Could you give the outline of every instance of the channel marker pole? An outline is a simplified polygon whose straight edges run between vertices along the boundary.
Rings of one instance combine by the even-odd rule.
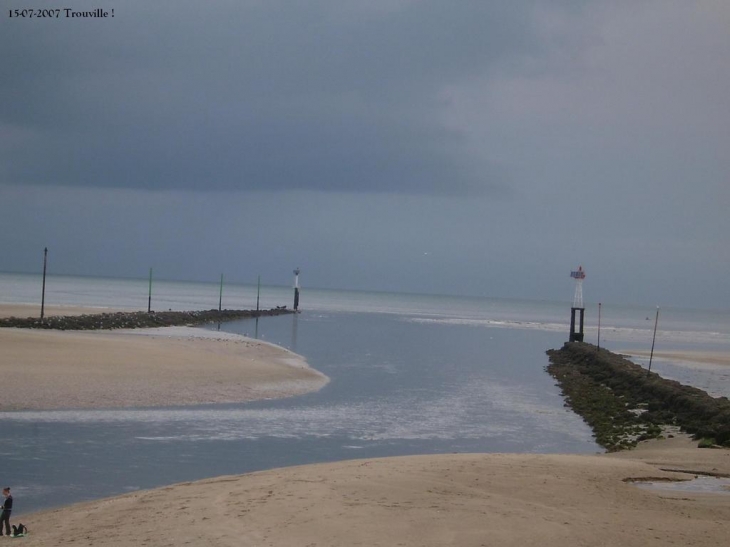
[[[44,249],[44,263],[43,270],[42,293],[42,298],[40,318],[42,320],[44,317],[44,311],[45,291],[46,281],[47,259],[48,250],[46,246]]]

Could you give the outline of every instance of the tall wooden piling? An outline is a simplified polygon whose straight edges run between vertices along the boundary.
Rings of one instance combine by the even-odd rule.
[[[148,301],[148,308],[147,312],[151,314],[151,306],[152,284],[152,280],[153,270],[150,266],[149,273],[149,280]]]
[[[46,285],[47,258],[48,250],[46,246],[44,249],[43,278],[42,281],[42,299],[41,306],[40,319],[44,318],[45,289]]]

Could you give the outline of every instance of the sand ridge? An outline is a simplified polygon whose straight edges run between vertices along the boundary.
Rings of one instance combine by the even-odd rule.
[[[0,373],[3,379],[3,394],[0,400],[0,410],[28,410],[170,406],[211,403],[242,402],[265,398],[280,398],[316,390],[329,382],[326,376],[309,367],[303,358],[282,348],[237,335],[221,334],[194,328],[176,328],[167,332],[163,329],[116,331],[62,331],[19,329],[0,329]]]
[[[127,309],[100,307],[89,307],[66,305],[44,305],[44,317],[59,316],[71,316],[110,313],[121,311],[135,311]],[[0,318],[7,318],[12,317],[23,318],[32,317],[36,318],[40,317],[41,308],[41,304],[16,304],[2,303],[0,306]]]
[[[677,495],[640,489],[626,480],[646,477],[687,478],[684,474],[668,472],[637,457],[525,454],[453,454],[358,460],[278,469],[239,476],[222,477],[161,488],[24,516],[32,531],[25,545],[164,546],[191,545],[236,546],[402,546],[437,547],[526,546],[563,547],[568,545],[643,546],[689,545],[712,546],[726,542],[730,508],[730,495],[687,494]],[[708,464],[730,473],[730,451],[704,450],[714,460]]]

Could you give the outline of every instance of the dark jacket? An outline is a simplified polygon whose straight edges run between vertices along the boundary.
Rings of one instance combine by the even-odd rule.
[[[10,513],[12,509],[13,501],[12,495],[9,495],[6,499],[2,506],[2,510],[5,512]]]

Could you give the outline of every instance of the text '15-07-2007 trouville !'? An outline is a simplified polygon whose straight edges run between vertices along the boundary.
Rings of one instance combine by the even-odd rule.
[[[115,12],[114,7],[108,10],[100,8],[92,10],[79,11],[71,8],[41,9],[27,9],[9,9],[9,18],[34,18],[38,19],[43,18],[106,18],[115,16]]]

